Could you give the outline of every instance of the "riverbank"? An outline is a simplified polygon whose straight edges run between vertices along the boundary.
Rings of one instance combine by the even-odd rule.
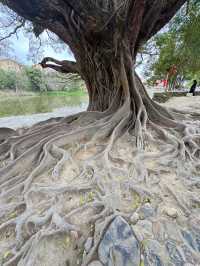
[[[80,107],[88,102],[88,97],[86,92],[82,90],[77,90],[75,91],[54,91],[38,93],[26,92],[21,92],[17,93],[13,92],[1,92],[0,97],[0,117],[7,117],[31,115],[35,114],[48,113],[54,112],[55,109],[59,108],[68,107],[72,108],[73,107]]]
[[[35,92],[27,91],[19,91],[17,92],[9,90],[0,90],[0,102],[4,101],[11,98],[20,96],[29,97],[35,96],[36,94]]]
[[[7,90],[0,90],[0,101],[2,101],[6,99],[7,98],[17,97],[20,96],[29,97],[41,95],[56,96],[62,96],[60,95],[69,96],[82,96],[87,95],[87,92],[83,90],[65,91],[47,91],[41,92],[25,91],[19,90],[16,92],[17,91]]]
[[[183,97],[188,95],[188,91],[176,91],[158,92],[154,91],[153,96],[153,100],[160,103],[164,103],[168,101],[170,98],[175,97]],[[196,91],[195,94],[196,96],[200,96],[200,91]],[[189,95],[193,97],[193,95],[191,94]]]
[[[39,113],[28,115],[21,115],[6,117],[1,117],[0,120],[0,127],[7,127],[15,129],[26,127],[29,127],[39,122],[44,121],[50,118],[57,117],[65,117],[75,113],[77,113],[81,111],[86,110],[87,106],[87,100],[82,102],[81,102],[77,105],[67,105],[63,107],[58,108],[54,108],[51,112]],[[199,111],[200,111],[200,107],[199,104],[200,100],[200,96],[197,96],[193,97],[173,97],[169,99],[164,103],[160,104],[166,107],[173,108],[175,107],[179,109],[187,111],[188,113],[194,110]],[[56,96],[53,92],[49,94],[53,95],[51,96]],[[59,94],[60,97],[63,94]],[[83,98],[81,99],[85,99],[87,98]]]

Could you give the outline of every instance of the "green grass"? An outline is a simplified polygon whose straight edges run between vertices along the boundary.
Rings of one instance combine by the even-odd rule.
[[[37,96],[37,93],[28,91],[22,91],[15,93],[17,92],[10,90],[12,91],[7,90],[3,91],[5,90],[0,90],[0,102],[7,100],[8,100],[21,97],[28,97],[26,98],[30,97]]]

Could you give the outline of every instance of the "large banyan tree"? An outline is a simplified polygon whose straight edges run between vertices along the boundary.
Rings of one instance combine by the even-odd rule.
[[[0,231],[4,245],[0,245],[0,251],[3,255],[4,265],[87,265],[98,256],[102,238],[108,227],[117,215],[131,222],[131,215],[146,203],[155,205],[164,202],[163,198],[166,193],[186,217],[191,216],[191,194],[187,194],[188,198],[184,199],[169,186],[172,181],[167,174],[173,169],[176,174],[185,177],[190,173],[194,181],[198,174],[200,151],[198,113],[186,114],[175,109],[169,110],[151,100],[135,70],[135,61],[139,49],[167,23],[184,4],[187,0],[25,0],[1,0],[0,2],[7,6],[25,20],[31,21],[36,36],[47,29],[55,34],[69,46],[77,62],[59,61],[50,57],[44,59],[41,64],[44,68],[48,67],[63,73],[78,73],[85,82],[89,97],[88,110],[65,118],[58,118],[39,123],[30,128],[15,132],[14,130],[2,128],[0,138],[0,157],[1,161],[0,180],[0,222]],[[56,234],[61,234],[61,239],[66,246],[63,254],[63,246],[50,252],[46,255],[44,246],[41,255],[41,246],[54,240],[54,247],[58,247]],[[91,249],[82,255],[80,251],[85,240],[90,234],[93,239]],[[139,265],[141,258],[138,254],[133,265]],[[200,200],[198,195],[195,199],[199,204]],[[39,256],[43,260],[44,264],[39,261]],[[177,214],[174,210],[173,217]],[[158,212],[159,218],[162,212]],[[55,253],[53,258],[51,252]],[[67,236],[67,241],[63,235]]]

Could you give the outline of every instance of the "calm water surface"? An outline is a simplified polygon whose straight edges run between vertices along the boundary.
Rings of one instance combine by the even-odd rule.
[[[25,96],[7,97],[6,99],[0,98],[0,127],[4,127],[17,128],[29,126],[52,117],[61,117],[76,113],[81,111],[87,108],[88,98],[85,94],[77,95],[70,95],[62,94],[51,95],[43,94],[35,96]]]
[[[52,117],[62,117],[70,115],[81,111],[86,110],[88,103],[88,98],[86,94],[82,93],[72,93],[72,95],[68,94],[64,92],[60,92],[56,93],[48,94],[45,93],[34,96],[20,96],[4,97],[0,97],[0,127],[9,127],[15,129],[30,126],[38,122],[46,120]],[[151,98],[153,95],[153,90],[147,90]]]

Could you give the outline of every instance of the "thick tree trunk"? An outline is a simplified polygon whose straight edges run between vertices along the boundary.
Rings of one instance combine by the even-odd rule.
[[[140,79],[136,73],[134,64],[135,60],[132,56],[129,40],[117,45],[118,49],[111,49],[113,46],[111,41],[105,48],[105,41],[103,44],[93,45],[85,45],[77,58],[78,65],[80,66],[82,78],[85,80],[89,96],[89,102],[88,111],[97,111],[104,112],[110,109],[112,113],[116,112],[125,102],[128,107],[127,112],[130,112],[128,126],[132,129],[139,125],[146,128],[146,122],[148,119],[156,123],[166,126],[174,127],[178,124],[173,124],[173,116],[165,109],[151,100],[146,91]]]
[[[136,114],[137,110],[142,103],[142,99],[138,90],[137,89],[137,85],[134,78],[134,59],[132,59],[131,51],[130,46],[128,41],[120,44],[116,51],[111,42],[107,48],[104,41],[101,45],[89,45],[85,46],[78,62],[80,66],[81,70],[81,77],[85,80],[89,96],[89,102],[88,111],[104,111],[111,107],[113,101],[117,102],[118,108],[124,104],[125,100],[129,99],[132,110]]]
[[[121,73],[121,64],[119,55],[113,56],[112,52],[106,53],[104,49],[99,47],[98,49],[92,49],[89,53],[85,52],[83,57],[82,57],[80,62],[82,77],[85,81],[87,88],[89,96],[89,102],[88,111],[104,111],[109,108],[117,92],[117,91],[121,90],[119,94],[122,97],[118,99],[120,105],[124,100],[124,95],[120,78]]]
[[[119,107],[123,103],[124,99],[124,95],[121,84],[120,77],[120,70],[121,66],[120,62],[112,62],[112,59],[104,58],[106,57],[98,54],[92,58],[89,64],[87,64],[86,70],[84,74],[84,79],[87,87],[89,98],[89,102],[88,111],[103,111],[107,110],[110,106],[118,90],[120,90],[117,101],[118,101]]]

